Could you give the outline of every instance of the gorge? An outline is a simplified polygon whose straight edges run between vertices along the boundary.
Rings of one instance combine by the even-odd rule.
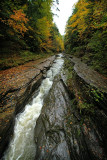
[[[52,67],[51,65],[50,70],[48,66],[48,71],[43,72],[44,79],[39,84],[35,91],[34,91],[24,109],[23,110],[24,106],[18,110],[16,115],[15,122],[14,133],[9,146],[6,152],[5,151],[3,159],[8,160],[12,159],[14,160],[18,159],[23,160],[46,160],[44,159],[53,160],[71,160],[69,159],[78,160],[92,159],[99,160],[106,160],[106,123],[107,119],[106,112],[106,95],[107,91],[105,86],[106,80],[97,77],[97,83],[95,83],[95,75],[94,77],[95,71],[91,70],[77,58],[72,58],[66,55],[62,56],[60,53],[53,62]],[[100,95],[101,97],[101,91],[103,95],[102,98],[94,97]],[[101,86],[99,86],[99,82],[103,82]],[[100,91],[96,93],[96,88]],[[72,86],[69,85],[69,79]],[[98,101],[94,100],[96,99],[98,98]],[[81,67],[81,71],[79,70]],[[89,87],[91,88],[89,91]],[[92,95],[90,95],[90,91]]]

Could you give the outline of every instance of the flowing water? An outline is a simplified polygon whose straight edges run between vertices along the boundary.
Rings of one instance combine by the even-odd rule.
[[[59,72],[62,66],[64,61],[61,54],[59,54],[59,56],[55,61],[51,68],[50,69],[47,73],[47,77],[43,80],[42,84],[41,84],[39,93],[32,101],[32,103],[25,106],[25,109],[23,113],[18,114],[15,121],[14,134],[13,138],[10,143],[9,147],[5,153],[4,160],[33,160],[35,156],[36,149],[34,139],[34,130],[36,123],[37,120],[41,112],[41,111],[43,104],[44,98],[48,93],[50,89],[52,86],[54,78]]]

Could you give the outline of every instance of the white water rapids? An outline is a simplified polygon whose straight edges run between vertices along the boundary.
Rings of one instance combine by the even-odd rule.
[[[36,123],[37,120],[41,112],[45,95],[48,94],[49,91],[53,83],[53,81],[54,77],[58,74],[62,66],[64,61],[61,57],[62,57],[61,53],[58,58],[55,61],[55,62],[47,73],[47,78],[44,79],[41,84],[39,93],[32,101],[31,105],[29,105],[29,104],[25,106],[25,109],[23,113],[18,114],[15,120],[14,134],[13,139],[12,139],[3,159],[6,160],[34,160],[36,149],[34,139],[34,130]]]

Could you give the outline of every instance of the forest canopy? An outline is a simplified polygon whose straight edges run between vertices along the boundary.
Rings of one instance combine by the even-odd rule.
[[[105,74],[107,73],[106,68],[107,68],[106,64],[107,60],[107,16],[107,1],[105,0],[79,0],[76,4],[74,8],[73,13],[69,18],[66,26],[65,43],[65,48],[66,52],[72,55],[79,57],[88,64],[101,73]]]
[[[7,53],[11,53],[19,50],[28,50],[32,52],[37,52],[39,53],[44,52],[46,53],[63,51],[64,50],[64,46],[62,37],[58,30],[57,26],[53,23],[53,14],[51,10],[51,5],[52,7],[53,3],[57,3],[58,5],[58,0],[54,2],[51,0],[17,0],[3,0],[1,1],[0,2],[0,47],[1,48],[0,55],[6,54]]]

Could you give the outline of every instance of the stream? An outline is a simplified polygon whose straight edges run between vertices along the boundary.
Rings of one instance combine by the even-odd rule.
[[[59,54],[51,67],[44,76],[46,77],[42,82],[38,90],[38,95],[36,90],[34,94],[31,98],[30,103],[26,105],[24,111],[16,116],[15,123],[13,138],[10,143],[8,148],[4,155],[3,160],[107,160],[105,149],[105,139],[103,136],[103,128],[106,126],[107,118],[102,111],[97,108],[91,116],[87,115],[83,115],[78,109],[77,101],[76,101],[74,92],[69,92],[69,90],[66,81],[68,70],[65,69],[65,65],[63,55]],[[78,77],[77,79],[72,76],[72,88],[75,83],[76,90],[81,87],[83,88],[85,86],[85,82],[82,86],[83,81]]]
[[[6,160],[34,160],[36,152],[36,147],[34,139],[34,131],[36,123],[37,120],[41,113],[41,110],[44,103],[44,99],[48,93],[53,84],[54,78],[60,71],[64,62],[63,57],[62,59],[62,54],[59,54],[59,55],[54,62],[51,68],[47,71],[46,78],[43,80],[39,90],[39,92],[37,96],[33,98],[31,104],[27,104],[24,111],[16,116],[15,123],[13,139],[11,141],[7,150],[4,155],[3,159]]]

